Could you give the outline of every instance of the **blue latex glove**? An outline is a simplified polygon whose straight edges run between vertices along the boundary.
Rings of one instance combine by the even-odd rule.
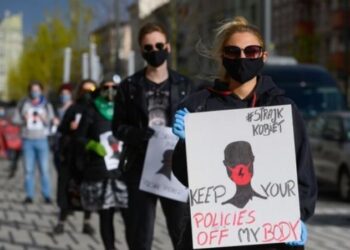
[[[286,244],[290,246],[304,246],[306,243],[308,236],[307,228],[303,221],[300,220],[301,224],[301,237],[299,241],[297,241],[287,242]]]
[[[184,109],[177,110],[175,114],[175,118],[172,129],[173,133],[179,137],[179,138],[184,139],[185,139],[185,124],[184,120],[185,116],[190,112],[186,109],[188,108],[182,108]]]

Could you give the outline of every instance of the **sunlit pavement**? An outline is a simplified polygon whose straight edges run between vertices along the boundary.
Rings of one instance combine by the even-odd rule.
[[[24,198],[23,185],[23,173],[21,164],[15,177],[11,179],[7,179],[8,171],[6,161],[0,159],[0,250],[52,250],[60,250],[67,249],[72,250],[79,249],[86,250],[103,249],[98,229],[98,219],[97,214],[93,214],[92,221],[97,233],[92,237],[82,233],[82,213],[76,212],[70,216],[66,225],[65,232],[61,235],[56,235],[52,234],[52,229],[56,225],[58,208],[55,204],[51,205],[44,204],[38,187],[34,204],[28,205],[23,205],[22,202]],[[339,202],[334,192],[328,191],[321,187],[320,197],[317,204],[316,213],[312,219],[307,222],[309,235],[307,250],[350,250],[350,203]],[[172,249],[161,209],[158,209],[153,245],[153,249],[158,250],[170,250]],[[127,250],[124,237],[124,228],[120,215],[116,214],[115,220],[116,236],[116,245],[118,250]],[[56,174],[53,167],[51,173],[54,187],[56,180]],[[39,177],[37,177],[37,184],[39,184]]]
[[[102,242],[98,230],[98,218],[97,214],[92,214],[92,223],[96,230],[95,235],[91,237],[82,233],[82,213],[76,212],[68,218],[64,233],[60,235],[54,235],[52,231],[57,222],[57,215],[58,209],[56,204],[50,205],[44,204],[39,188],[40,180],[37,175],[37,193],[34,203],[29,205],[23,205],[22,202],[24,198],[23,185],[23,176],[22,165],[20,165],[15,178],[8,179],[7,161],[0,160],[0,250],[40,250],[61,250],[66,249],[73,250],[77,249],[86,250],[103,250]],[[164,217],[160,209],[158,209],[153,246],[153,249],[171,249],[171,245],[164,222]],[[116,239],[116,245],[118,250],[126,250],[126,247],[123,224],[119,212],[115,217]],[[55,187],[56,177],[55,169],[51,168],[51,175]]]

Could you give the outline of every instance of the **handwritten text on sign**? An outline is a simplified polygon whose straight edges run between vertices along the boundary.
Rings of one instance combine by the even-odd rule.
[[[236,246],[257,245],[293,241],[300,239],[300,222],[299,199],[296,169],[293,129],[292,110],[290,105],[275,106],[209,112],[192,113],[185,117],[186,137],[186,150],[190,193],[189,198],[191,213],[192,236],[194,249]]]
[[[285,120],[284,121],[283,114],[283,107],[279,108],[270,108],[262,107],[254,111],[248,113],[246,117],[247,121],[250,122],[254,123],[252,126],[253,134],[254,136],[259,135],[267,136],[268,135],[275,133],[281,133],[282,131],[282,125]]]

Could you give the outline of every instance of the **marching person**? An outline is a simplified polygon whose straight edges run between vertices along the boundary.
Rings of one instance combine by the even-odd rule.
[[[204,89],[189,97],[179,106],[173,126],[173,132],[181,138],[176,146],[173,158],[173,172],[184,185],[188,185],[185,143],[185,130],[184,117],[190,112],[213,111],[288,104],[292,105],[298,182],[302,228],[301,233],[301,241],[295,242],[250,246],[232,247],[224,249],[261,249],[268,250],[291,249],[303,249],[307,238],[307,230],[304,222],[313,215],[316,201],[317,189],[310,149],[303,121],[301,116],[295,104],[288,98],[284,96],[284,92],[275,85],[270,77],[264,76],[259,74],[268,56],[264,48],[263,38],[257,28],[251,25],[241,16],[220,26],[217,31],[211,56],[216,59],[220,68],[220,73],[212,88]],[[187,250],[192,249],[192,240],[190,218],[187,215],[187,225],[184,229],[178,246],[179,250]]]
[[[191,92],[191,82],[187,78],[172,70],[168,67],[167,60],[171,50],[166,31],[161,25],[153,23],[147,23],[139,30],[138,41],[142,55],[147,64],[145,68],[124,80],[121,84],[115,103],[115,111],[113,121],[113,132],[124,144],[121,159],[121,166],[125,172],[129,195],[129,203],[126,221],[126,232],[128,245],[131,250],[150,250],[152,246],[157,201],[160,200],[165,217],[172,244],[175,246],[179,238],[182,216],[186,207],[185,203],[180,202],[139,190],[139,187],[148,141],[152,136],[154,131],[151,127],[155,125],[160,126],[171,126],[173,115],[179,102]]]

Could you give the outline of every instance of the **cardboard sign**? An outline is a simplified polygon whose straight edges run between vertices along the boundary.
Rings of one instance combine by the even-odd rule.
[[[212,112],[192,113],[185,117],[187,161],[188,167],[193,245],[194,249],[207,248],[252,245],[285,242],[299,240],[301,232],[299,202],[293,129],[292,113],[290,104],[281,106],[250,108]]]
[[[119,157],[122,150],[122,142],[117,140],[113,135],[111,131],[109,131],[100,135],[100,142],[104,147],[107,153],[104,158],[105,163],[107,168],[107,170],[112,170],[118,168],[119,161]]]
[[[172,132],[171,128],[163,126],[154,126],[155,133],[149,141],[144,165],[140,185],[141,190],[182,202],[186,202],[188,199],[188,189],[179,182],[172,172],[172,154],[178,139]]]

